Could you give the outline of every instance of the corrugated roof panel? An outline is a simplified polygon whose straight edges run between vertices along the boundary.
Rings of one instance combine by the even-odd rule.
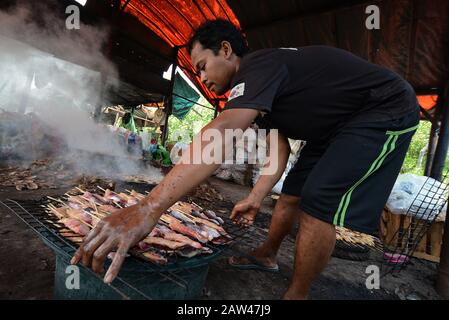
[[[239,22],[232,10],[224,0],[168,0],[155,2],[150,0],[121,0],[122,6],[126,4],[125,11],[135,16],[144,24],[165,41],[173,47],[181,47],[187,43],[195,30],[205,21],[220,18],[230,21],[239,27]],[[195,84],[209,100],[220,98],[210,91],[201,83],[199,78],[192,72],[185,72]],[[189,56],[185,48],[181,48],[178,54],[178,61],[180,66],[189,70],[193,71],[194,69]]]

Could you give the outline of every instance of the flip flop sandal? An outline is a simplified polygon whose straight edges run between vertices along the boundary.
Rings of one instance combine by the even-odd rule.
[[[276,263],[276,265],[272,267],[265,266],[259,263],[253,262],[255,263],[241,263],[243,264],[234,263],[230,260],[234,257],[230,257],[232,258],[228,259],[228,263],[231,267],[242,270],[256,270],[268,272],[275,273],[279,272],[279,267]]]
[[[384,252],[384,260],[386,264],[391,265],[398,265],[407,264],[410,260],[411,259],[407,256],[402,254],[394,254],[386,252],[385,254]]]

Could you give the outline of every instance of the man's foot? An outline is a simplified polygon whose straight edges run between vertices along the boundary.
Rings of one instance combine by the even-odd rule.
[[[265,255],[261,253],[256,250],[246,256],[238,257],[233,256],[229,258],[228,262],[230,266],[240,269],[249,270],[258,270],[270,272],[279,272],[279,267],[274,257]]]

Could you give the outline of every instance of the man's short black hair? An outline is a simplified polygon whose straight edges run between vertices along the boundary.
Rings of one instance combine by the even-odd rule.
[[[242,58],[249,50],[247,42],[244,36],[237,27],[227,20],[218,19],[216,20],[210,20],[205,22],[197,29],[187,45],[187,49],[190,55],[194,44],[197,40],[205,49],[210,49],[217,55],[221,47],[222,41],[228,41],[236,55]]]

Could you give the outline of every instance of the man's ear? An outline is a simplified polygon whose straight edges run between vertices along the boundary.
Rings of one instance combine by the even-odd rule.
[[[226,58],[230,58],[233,52],[231,44],[227,41],[222,41],[221,44],[221,48],[223,51],[225,59]]]

